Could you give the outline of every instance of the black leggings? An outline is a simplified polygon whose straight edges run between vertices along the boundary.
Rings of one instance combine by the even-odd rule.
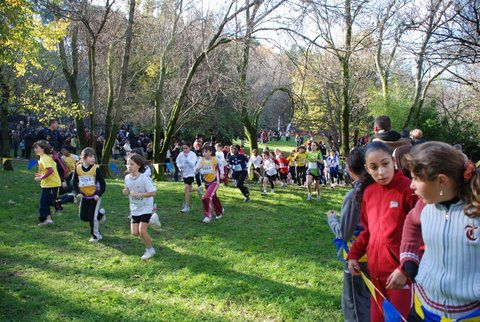
[[[297,166],[297,182],[299,185],[303,185],[305,181],[306,175],[306,167],[304,166]]]
[[[233,171],[232,178],[236,180],[236,186],[242,193],[245,197],[249,197],[249,191],[248,187],[244,186],[244,182],[247,177],[247,171],[239,171],[238,172],[234,172]]]
[[[271,176],[267,175],[267,177],[271,187],[271,189],[274,189],[274,185],[275,181],[279,180],[278,179],[278,175],[273,175]]]
[[[295,184],[297,181],[295,166],[289,166],[289,172],[293,181],[294,181]]]

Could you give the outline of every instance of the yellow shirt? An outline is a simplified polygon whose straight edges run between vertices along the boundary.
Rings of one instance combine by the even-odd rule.
[[[295,155],[292,154],[288,156],[287,159],[289,162],[289,166],[295,166]]]
[[[76,166],[76,170],[78,178],[78,186],[81,193],[85,196],[93,196],[95,193],[97,187],[96,184],[96,172],[98,167],[97,165],[93,165],[90,170],[86,171],[82,170],[82,166],[80,163]]]
[[[71,173],[75,171],[76,163],[76,162],[72,155],[68,156],[70,157],[64,156],[62,156],[62,160],[63,160],[70,174]]]
[[[60,177],[58,173],[57,166],[55,162],[51,156],[47,154],[43,154],[40,158],[39,162],[38,163],[40,172],[43,177],[46,173],[48,168],[53,168],[53,173],[46,178],[41,180],[40,184],[42,188],[50,188],[59,187],[61,186],[61,182]]]
[[[203,157],[201,157],[200,160],[200,171],[202,175],[205,182],[210,183],[216,180],[216,171],[217,161],[215,157],[214,156],[211,160],[207,160]]]
[[[307,160],[308,156],[307,153],[297,153],[296,157],[295,158],[297,162],[297,166],[301,166],[301,167],[306,165]]]

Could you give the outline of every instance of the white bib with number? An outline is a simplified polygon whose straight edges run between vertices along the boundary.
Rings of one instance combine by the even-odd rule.
[[[240,164],[236,164],[235,166],[234,164],[233,170],[236,171],[242,171],[242,168]]]
[[[200,170],[201,174],[213,174],[214,172],[214,170],[211,164],[210,165],[206,165],[202,166]]]
[[[88,187],[95,186],[95,181],[93,176],[79,176],[79,187]]]
[[[315,162],[309,162],[309,166],[308,164],[309,169],[316,169],[317,167],[317,163]]]

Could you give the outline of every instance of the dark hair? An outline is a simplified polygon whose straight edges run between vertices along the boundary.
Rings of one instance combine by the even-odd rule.
[[[380,115],[382,116],[378,116],[375,120],[375,123],[376,127],[382,130],[389,131],[391,130],[391,121],[389,117],[385,115]]]
[[[86,157],[94,156],[95,154],[95,152],[93,148],[89,147],[86,148],[81,151],[81,156],[83,160]]]
[[[471,178],[465,178],[465,173],[469,164],[467,158],[464,154],[448,144],[441,142],[430,141],[413,147],[409,153],[404,156],[405,165],[411,172],[414,175],[423,181],[433,181],[439,174],[443,174],[452,179],[456,186],[459,197],[465,202],[464,213],[471,218],[480,217],[480,171],[471,164],[473,172]]]
[[[207,143],[205,143],[202,148],[202,152],[206,151],[210,151],[212,154],[213,150],[213,149],[211,145]]]
[[[136,154],[143,155],[141,150],[139,148],[136,148],[132,149],[131,153],[134,154]]]
[[[231,145],[231,147],[236,148],[238,150],[240,150],[240,146],[237,144],[233,144],[235,145]]]
[[[49,122],[49,126],[50,126],[54,123],[58,121],[55,119],[50,119]]]
[[[129,156],[129,159],[139,166],[139,171],[140,173],[144,173],[148,164],[147,160],[141,155],[136,153],[134,153]]]
[[[268,151],[262,151],[262,155],[267,155],[265,156],[270,157],[270,152]]]
[[[43,149],[45,154],[52,155],[54,151],[53,148],[47,141],[43,140],[38,140],[40,141],[36,141],[33,145],[34,148],[38,146],[39,147]]]
[[[368,155],[374,152],[378,151],[382,151],[391,156],[391,149],[387,145],[382,142],[378,141],[373,141],[366,146],[364,150],[364,160],[366,161]],[[365,190],[370,184],[374,183],[374,179],[372,177],[368,172],[369,171],[364,171],[360,178],[361,184],[357,192],[357,201],[361,202]],[[364,165],[365,168],[365,162]]]
[[[354,173],[358,176],[362,176],[365,171],[365,149],[360,147],[351,150],[348,155],[347,162],[348,167],[350,171]]]
[[[183,141],[182,144],[182,146],[188,146],[190,149],[192,145],[191,144],[189,141]]]

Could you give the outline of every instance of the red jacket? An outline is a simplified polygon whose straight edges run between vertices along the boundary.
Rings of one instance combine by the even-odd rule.
[[[278,160],[280,168],[280,172],[286,174],[290,173],[289,172],[289,163],[287,159],[283,157]]]
[[[405,176],[400,170],[396,170],[393,179],[389,184],[384,186],[374,183],[366,188],[364,194],[361,206],[361,222],[365,229],[360,234],[357,239],[353,244],[348,255],[347,259],[360,259],[366,252],[367,256],[368,269],[371,276],[377,279],[386,280],[395,269],[399,267],[400,261],[399,251],[402,238],[402,233],[404,222],[408,213],[415,205],[417,197],[410,188],[411,180]]]

